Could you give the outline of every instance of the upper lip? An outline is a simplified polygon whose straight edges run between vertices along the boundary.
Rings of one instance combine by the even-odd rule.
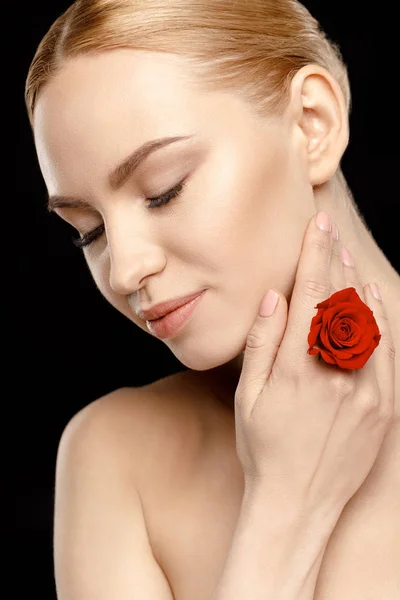
[[[137,315],[141,318],[147,320],[152,320],[160,318],[187,303],[202,293],[204,290],[199,291],[189,295],[159,303],[147,309],[141,309],[137,311]]]

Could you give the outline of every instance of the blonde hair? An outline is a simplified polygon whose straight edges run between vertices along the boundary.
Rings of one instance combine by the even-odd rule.
[[[203,91],[230,91],[238,94],[246,100],[257,115],[265,117],[271,114],[283,115],[289,98],[291,80],[298,70],[311,63],[324,67],[334,76],[341,87],[349,114],[351,109],[351,95],[347,69],[338,46],[328,39],[317,21],[303,5],[295,0],[76,0],[52,25],[39,44],[27,74],[25,90],[25,100],[31,127],[33,123],[35,105],[39,92],[56,74],[65,61],[77,55],[90,54],[121,48],[176,54],[189,61],[194,75],[193,84]],[[336,176],[344,184],[344,179],[339,168]]]

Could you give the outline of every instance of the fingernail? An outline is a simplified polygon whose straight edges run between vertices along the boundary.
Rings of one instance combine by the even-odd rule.
[[[355,265],[354,261],[350,253],[346,248],[342,247],[341,250],[341,259],[344,264],[349,267],[354,267]]]
[[[330,218],[328,214],[324,212],[319,212],[316,218],[316,223],[319,229],[326,232],[331,232],[332,228],[332,223]]]
[[[279,295],[275,293],[271,288],[264,297],[261,304],[259,312],[260,316],[265,317],[271,317],[274,312],[277,305],[279,299]]]
[[[369,285],[372,293],[375,298],[380,301],[382,301],[382,298],[379,287],[376,283],[370,283]]]

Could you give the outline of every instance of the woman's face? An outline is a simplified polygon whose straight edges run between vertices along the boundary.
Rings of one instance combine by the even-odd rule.
[[[91,56],[83,56],[70,60],[40,93],[35,112],[34,134],[40,167],[50,196],[65,196],[65,206],[53,209],[83,236],[99,227],[100,236],[82,250],[99,290],[111,304],[145,331],[149,332],[147,325],[135,312],[167,300],[206,290],[191,317],[179,332],[162,340],[180,361],[190,369],[206,370],[228,362],[241,353],[263,296],[270,287],[278,288],[290,299],[305,229],[315,209],[312,185],[308,182],[306,144],[299,127],[288,118],[260,120],[237,95],[215,92],[202,95],[190,88],[183,59],[167,54],[118,50]],[[187,138],[167,145],[151,154],[131,173],[120,169],[121,181],[108,177],[124,160],[143,144],[155,139],[180,136]],[[149,199],[163,195],[184,181],[181,193],[164,205],[151,207]],[[75,205],[70,204],[72,199],[81,201]]]

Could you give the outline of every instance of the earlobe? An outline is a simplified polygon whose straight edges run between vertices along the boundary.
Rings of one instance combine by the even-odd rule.
[[[339,167],[341,160],[349,141],[348,115],[343,94],[337,80],[325,69],[317,65],[308,65],[297,72],[292,81],[290,102],[295,120],[295,124],[302,132],[309,168],[309,179],[312,186],[320,185],[331,179]]]

